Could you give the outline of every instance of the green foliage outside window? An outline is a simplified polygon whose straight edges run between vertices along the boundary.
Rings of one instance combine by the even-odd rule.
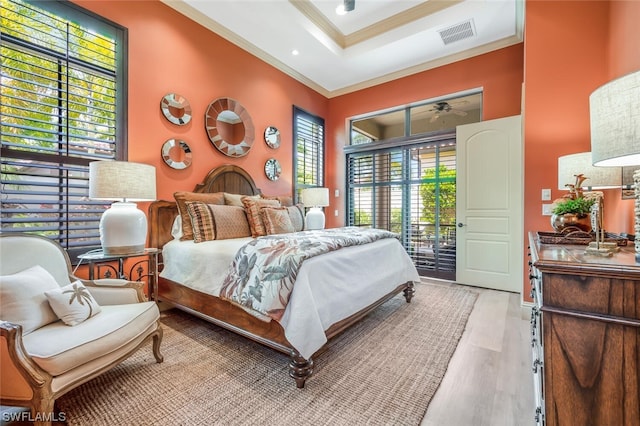
[[[456,169],[448,169],[445,165],[441,165],[437,168],[429,168],[424,171],[422,178],[425,182],[420,185],[420,194],[423,206],[421,213],[420,221],[424,223],[436,224],[436,209],[437,207],[436,201],[438,198],[439,204],[439,223],[443,225],[451,224],[455,224],[456,218]]]

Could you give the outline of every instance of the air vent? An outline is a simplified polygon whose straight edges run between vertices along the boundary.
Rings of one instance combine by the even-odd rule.
[[[445,45],[475,36],[474,26],[472,20],[468,20],[463,22],[438,31]]]

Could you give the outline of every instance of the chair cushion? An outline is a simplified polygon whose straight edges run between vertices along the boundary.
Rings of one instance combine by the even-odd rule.
[[[45,291],[59,288],[55,278],[41,266],[36,265],[13,274],[0,276],[0,319],[22,325],[24,335],[28,334],[39,328],[57,320],[58,318],[50,306],[45,295]]]
[[[61,320],[40,328],[23,338],[25,348],[39,366],[54,376],[60,375],[81,365],[117,350],[146,331],[150,324],[159,320],[159,310],[154,301],[121,305],[114,305],[102,306],[102,312],[74,327],[68,327]]]
[[[88,290],[78,279],[77,281],[64,287],[46,291],[45,295],[51,307],[57,316],[66,324],[70,326],[74,326],[79,324],[101,312],[101,308]]]

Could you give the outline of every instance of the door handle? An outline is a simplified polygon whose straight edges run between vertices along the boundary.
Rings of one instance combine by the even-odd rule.
[[[460,222],[456,225],[460,228],[461,228],[466,225]]]

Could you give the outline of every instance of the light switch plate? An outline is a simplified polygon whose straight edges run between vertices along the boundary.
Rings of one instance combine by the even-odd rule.
[[[541,194],[541,200],[543,201],[547,201],[551,200],[551,189],[542,189]]]

